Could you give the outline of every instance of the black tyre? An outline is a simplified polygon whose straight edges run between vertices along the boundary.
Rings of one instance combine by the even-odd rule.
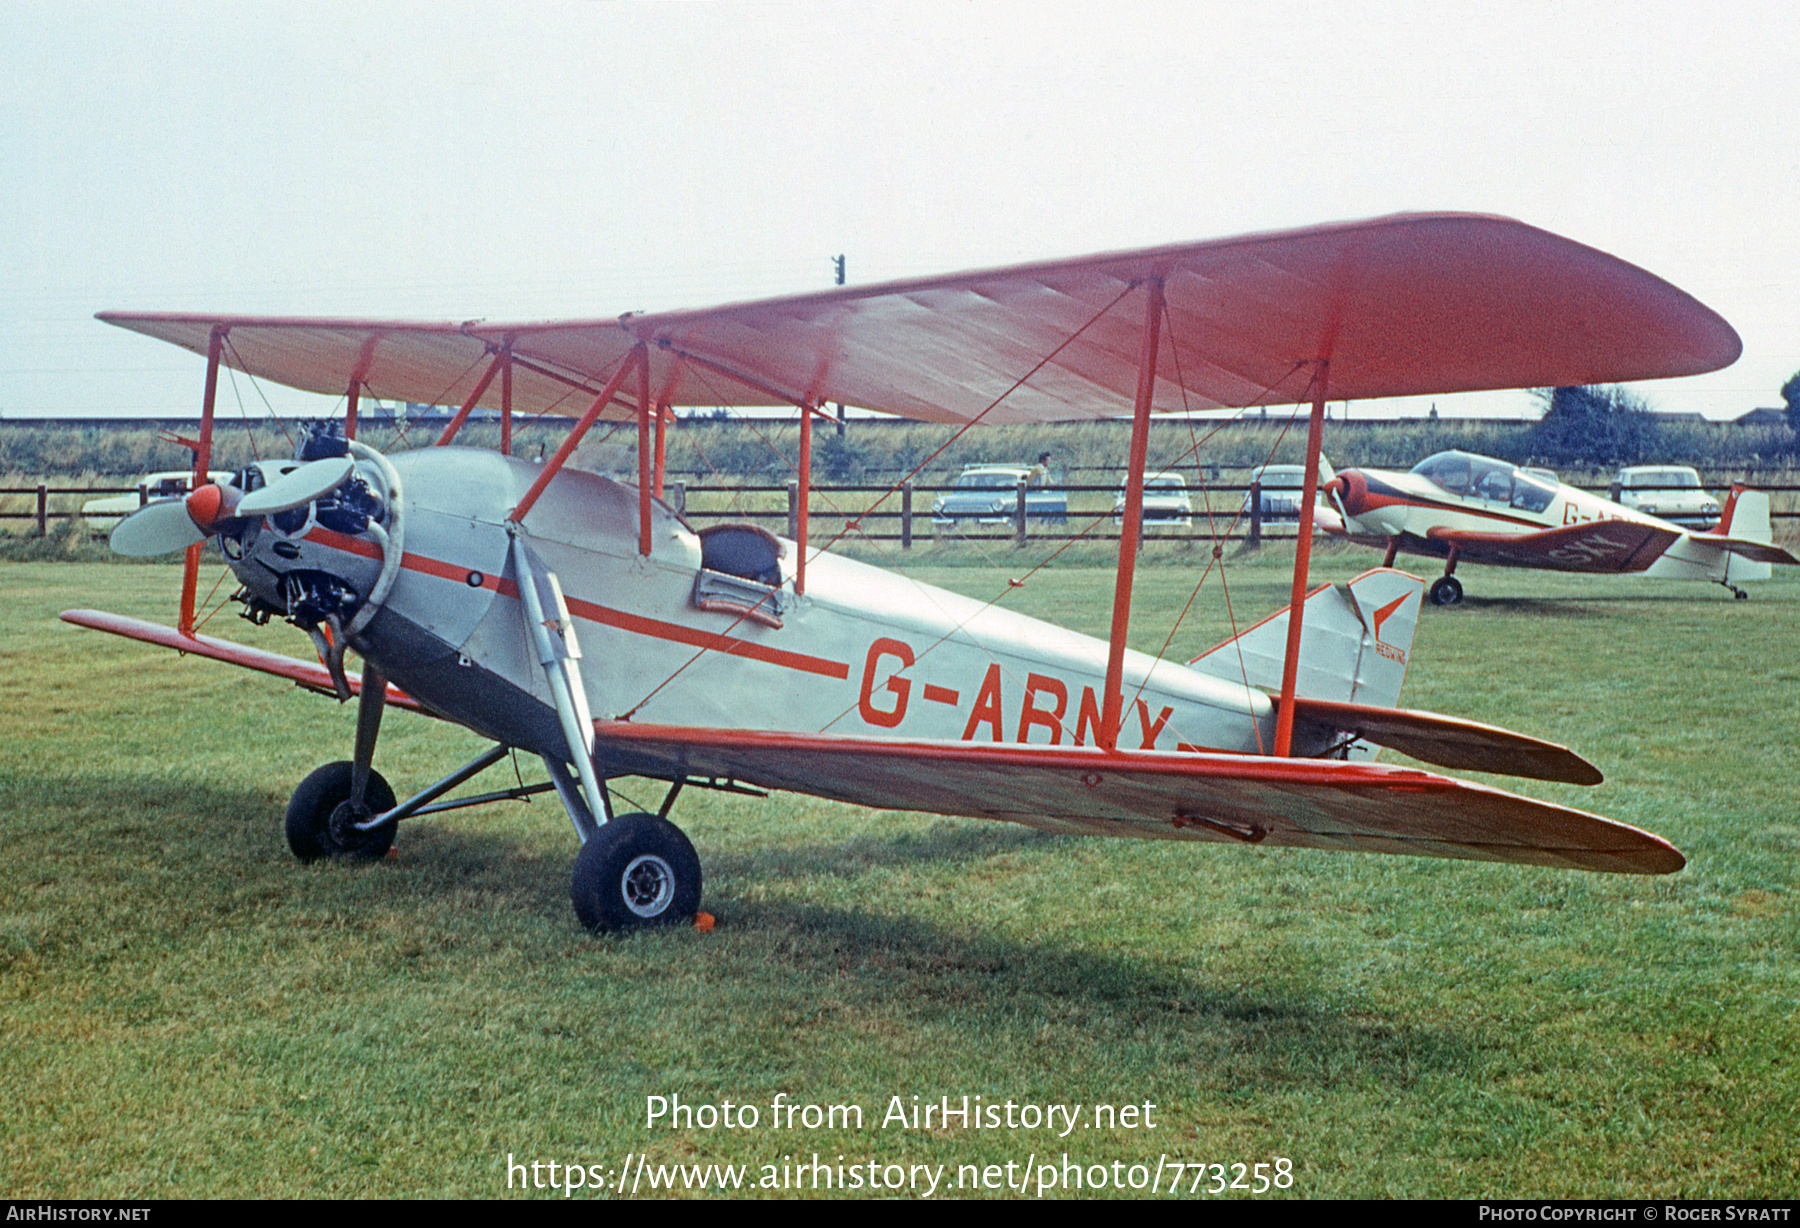
[[[397,823],[391,821],[365,831],[353,825],[395,807],[397,801],[385,778],[371,769],[365,791],[363,813],[353,813],[350,806],[353,764],[345,760],[321,766],[302,781],[293,794],[286,810],[285,829],[291,851],[304,863],[331,857],[373,861],[384,856],[394,840]]]
[[[612,932],[692,921],[698,909],[702,884],[700,862],[690,841],[675,825],[657,816],[637,813],[616,816],[583,845],[576,859],[571,882],[571,899],[580,924],[594,932]]]
[[[1452,606],[1461,602],[1463,595],[1463,588],[1459,581],[1450,576],[1444,576],[1437,580],[1431,587],[1429,595],[1432,602],[1440,606]]]

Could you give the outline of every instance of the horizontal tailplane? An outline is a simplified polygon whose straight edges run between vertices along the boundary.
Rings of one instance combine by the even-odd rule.
[[[1783,548],[1773,544],[1769,496],[1765,493],[1734,484],[1729,494],[1718,526],[1706,533],[1692,535],[1696,541],[1712,544],[1755,562],[1770,564],[1800,565],[1800,560]]]
[[[1339,738],[1353,738],[1393,749],[1422,762],[1449,769],[1475,771],[1588,786],[1601,784],[1605,777],[1595,765],[1567,747],[1494,726],[1428,712],[1295,698],[1295,721],[1334,733]]]
[[[1295,701],[1295,722],[1311,729],[1314,741],[1334,746],[1353,758],[1374,754],[1373,746],[1385,746],[1437,766],[1589,785],[1602,782],[1598,768],[1565,747],[1474,721],[1397,708],[1421,607],[1424,581],[1393,569],[1374,569],[1345,584],[1325,586],[1308,595],[1305,603]],[[1190,663],[1193,669],[1270,692],[1280,692],[1289,613],[1284,609]]]

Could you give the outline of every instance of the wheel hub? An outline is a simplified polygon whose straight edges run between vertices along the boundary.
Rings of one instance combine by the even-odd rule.
[[[368,833],[356,824],[367,821],[373,814],[365,808],[355,808],[346,800],[334,809],[329,821],[329,830],[332,840],[341,849],[356,849],[367,841]]]
[[[623,901],[633,914],[647,919],[659,916],[669,905],[675,893],[676,876],[670,864],[659,856],[645,854],[632,859],[625,868],[621,882]]]

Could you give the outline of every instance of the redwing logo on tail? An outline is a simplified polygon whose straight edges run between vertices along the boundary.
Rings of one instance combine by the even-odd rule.
[[[1404,592],[1402,595],[1376,611],[1373,616],[1373,624],[1376,647],[1378,653],[1402,665],[1406,664],[1407,654],[1404,650],[1383,641],[1381,637],[1382,625],[1412,594]]]

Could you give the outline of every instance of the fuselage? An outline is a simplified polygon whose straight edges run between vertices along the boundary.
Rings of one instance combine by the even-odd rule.
[[[1735,487],[1718,529],[1698,533],[1563,484],[1553,474],[1463,452],[1447,451],[1428,457],[1407,474],[1346,468],[1333,478],[1328,489],[1345,514],[1343,529],[1352,538],[1384,540],[1391,550],[1447,558],[1446,580],[1459,559],[1491,565],[1582,572],[1637,573],[1657,578],[1713,581],[1735,589],[1735,582],[1768,579],[1772,561],[1792,562],[1786,551],[1770,548],[1767,496]],[[1744,505],[1755,510],[1734,515]]]
[[[1621,520],[1680,530],[1652,517],[1561,483],[1554,474],[1460,451],[1437,452],[1406,473],[1354,468],[1340,470],[1331,485],[1347,516],[1346,527],[1352,535],[1401,539],[1405,549],[1442,556],[1447,552],[1445,533],[1475,533],[1517,536],[1599,520]]]
[[[1093,745],[1100,741],[1106,643],[828,552],[808,557],[804,593],[795,589],[795,545],[749,527],[736,532],[737,548],[764,538],[770,558],[750,565],[713,530],[696,531],[671,509],[653,500],[649,555],[640,554],[637,489],[595,475],[567,469],[555,477],[517,530],[540,567],[556,576],[575,627],[587,700],[597,722],[631,719],[675,725],[975,742]],[[553,754],[563,745],[548,687],[523,625],[507,518],[539,471],[527,462],[480,450],[438,448],[388,457],[403,489],[403,562],[381,609],[349,642],[425,707],[503,742]],[[1264,693],[1137,653],[1126,653],[1119,748],[1257,753],[1274,743],[1273,706]],[[375,539],[332,530],[310,521],[283,534],[266,520],[245,534],[235,571],[275,605],[286,573],[328,574],[367,594],[380,570],[382,547]]]

